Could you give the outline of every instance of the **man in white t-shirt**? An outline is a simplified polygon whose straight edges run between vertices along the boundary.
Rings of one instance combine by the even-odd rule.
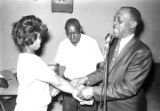
[[[67,38],[62,41],[59,46],[55,59],[55,63],[57,63],[60,65],[60,69],[63,69],[64,71],[62,76],[67,80],[70,81],[74,80],[73,79],[85,76],[90,73],[96,70],[97,63],[103,61],[103,57],[96,40],[86,35],[82,34],[81,26],[78,20],[74,18],[72,18],[66,21],[65,27]],[[63,103],[63,111],[97,111],[97,107],[95,103],[92,106],[84,105],[83,106],[77,101],[69,94],[64,94]]]

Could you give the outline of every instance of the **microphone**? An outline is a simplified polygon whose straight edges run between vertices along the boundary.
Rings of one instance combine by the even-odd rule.
[[[113,35],[110,33],[108,33],[105,38],[105,44],[110,43],[111,43],[113,39]]]
[[[109,45],[112,41],[113,39],[113,35],[110,33],[108,33],[105,38],[105,42],[104,53],[104,59],[106,59],[106,57],[108,54],[109,49]]]

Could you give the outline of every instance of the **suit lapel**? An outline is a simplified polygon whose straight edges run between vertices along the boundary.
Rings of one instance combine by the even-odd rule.
[[[109,66],[111,66],[111,62],[113,58],[114,52],[118,41],[119,40],[115,38],[111,44],[109,45],[111,46],[109,50],[109,61],[108,59],[109,62]],[[110,70],[110,67],[109,68]]]
[[[120,59],[126,55],[129,51],[129,49],[130,51],[133,45],[136,41],[135,37],[133,37],[126,45],[119,54],[115,60],[114,66],[113,64],[111,68],[110,66],[109,68],[111,72],[112,68],[114,68],[114,67],[117,63],[117,61],[118,63]],[[113,50],[111,55],[113,56],[113,52],[114,52]],[[111,65],[111,60],[110,61],[109,65],[110,63]],[[109,58],[111,59],[113,58]]]

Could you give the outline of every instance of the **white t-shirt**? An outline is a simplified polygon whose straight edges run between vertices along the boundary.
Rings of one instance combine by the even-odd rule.
[[[50,103],[51,99],[50,91],[49,86],[49,82],[54,78],[54,74],[55,74],[42,60],[41,58],[33,54],[27,53],[21,53],[19,56],[19,58],[17,66],[17,75],[19,83],[18,93],[17,100],[16,99],[17,104],[15,110],[16,111],[46,111],[47,109],[47,105]]]
[[[103,61],[103,56],[96,41],[92,38],[85,35],[81,34],[81,38],[79,42],[76,46],[73,45],[68,38],[67,38],[61,42],[56,55],[55,59],[55,63],[59,63],[61,65],[66,67],[64,74],[65,77],[72,80],[72,79],[80,77],[83,77],[96,70],[96,64]]]

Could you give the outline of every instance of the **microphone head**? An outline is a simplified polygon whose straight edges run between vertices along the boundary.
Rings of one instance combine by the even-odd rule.
[[[113,39],[113,35],[109,33],[108,33],[105,38],[105,44],[110,43],[111,43]]]

